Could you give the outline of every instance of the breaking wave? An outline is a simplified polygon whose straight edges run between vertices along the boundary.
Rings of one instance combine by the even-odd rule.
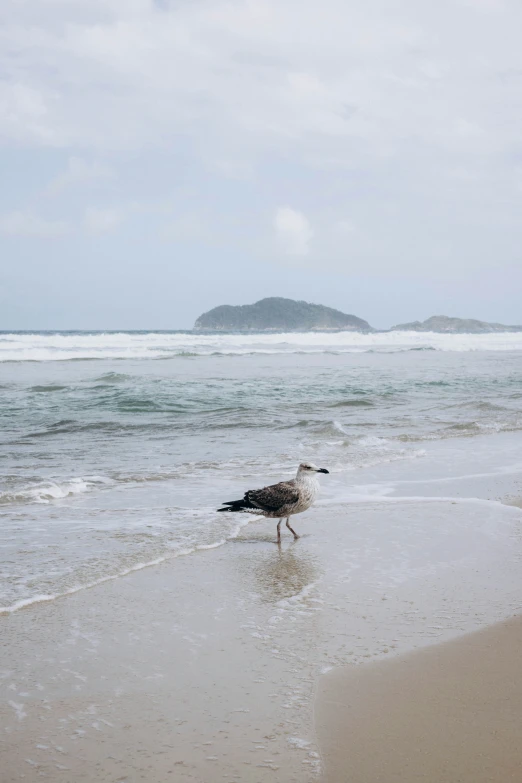
[[[39,482],[33,485],[6,491],[0,492],[0,506],[15,503],[47,503],[74,495],[81,494],[100,487],[113,484],[111,479],[101,476],[76,477],[65,481],[56,481]]]
[[[367,334],[348,332],[272,333],[242,334],[203,334],[188,332],[118,332],[82,332],[72,333],[57,332],[53,333],[0,333],[0,362],[31,361],[38,362],[75,360],[192,358],[201,356],[310,353],[331,354],[360,353],[364,352],[381,353],[434,350],[459,352],[476,351],[522,351],[522,333],[462,334],[449,334],[406,332],[394,332]],[[51,388],[40,387],[39,391],[58,391],[57,387]]]

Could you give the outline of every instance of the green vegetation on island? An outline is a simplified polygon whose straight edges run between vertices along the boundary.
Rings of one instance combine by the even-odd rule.
[[[522,331],[522,326],[509,326],[496,323],[490,323],[474,319],[463,319],[454,317],[442,316],[433,316],[422,322],[418,321],[396,325],[392,327],[390,331],[411,331],[426,332],[449,333],[471,333],[516,332]]]
[[[278,297],[272,297],[263,299],[251,305],[221,305],[201,315],[194,325],[194,330],[223,331],[304,331],[327,330],[346,330],[364,332],[375,331],[365,320],[325,306]]]
[[[220,305],[201,315],[195,322],[194,329],[200,331],[244,332],[249,331],[299,332],[314,331],[349,331],[369,333],[377,331],[365,320],[326,306],[279,297],[270,297],[248,305]],[[431,317],[422,322],[416,321],[394,325],[389,331],[407,331],[458,334],[470,334],[512,332],[522,332],[522,326],[491,323],[475,319],[464,319],[440,315]]]

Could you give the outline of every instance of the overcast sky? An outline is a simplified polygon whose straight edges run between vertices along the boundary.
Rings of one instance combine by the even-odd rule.
[[[223,303],[238,304],[278,295],[322,303],[365,318],[376,328],[440,313],[522,324],[522,2],[516,0],[76,0],[1,0],[0,15],[0,329],[91,328],[187,328],[202,311]]]

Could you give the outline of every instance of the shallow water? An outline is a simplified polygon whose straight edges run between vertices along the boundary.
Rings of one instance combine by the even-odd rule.
[[[38,599],[63,594],[197,548],[219,546],[236,534],[249,518],[214,513],[220,502],[241,496],[245,489],[290,476],[301,459],[310,459],[333,472],[323,480],[325,503],[360,495],[361,477],[372,470],[373,492],[384,491],[396,464],[412,463],[412,476],[421,469],[428,480],[437,459],[436,444],[444,443],[443,469],[465,442],[468,453],[483,457],[483,470],[489,470],[488,435],[522,429],[522,335],[329,334],[283,335],[195,335],[183,333],[0,335],[0,415],[2,446],[0,457],[0,605],[9,610]],[[496,453],[495,471],[502,468],[502,454]]]

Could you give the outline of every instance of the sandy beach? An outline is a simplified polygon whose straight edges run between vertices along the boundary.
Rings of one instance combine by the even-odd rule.
[[[1,616],[2,634],[0,723],[3,782],[48,780],[71,782],[243,781],[313,783],[326,769],[327,781],[342,781],[357,726],[359,759],[387,759],[386,747],[397,744],[384,723],[374,722],[372,704],[379,712],[381,683],[387,698],[385,715],[403,715],[393,723],[408,741],[410,708],[405,696],[395,701],[393,689],[401,677],[422,678],[425,666],[429,681],[416,693],[437,694],[440,717],[446,708],[437,680],[462,681],[463,703],[476,686],[475,702],[486,705],[479,715],[482,733],[512,719],[511,735],[502,731],[503,742],[514,745],[519,695],[508,696],[518,667],[520,623],[489,630],[469,669],[463,666],[467,641],[457,648],[431,647],[510,618],[520,609],[520,508],[498,502],[496,492],[512,498],[520,494],[518,474],[505,472],[496,481],[471,479],[449,490],[447,480],[403,485],[395,468],[395,491],[375,499],[369,491],[373,468],[361,474],[369,494],[344,504],[325,502],[295,522],[302,536],[296,543],[286,536],[280,550],[274,543],[273,523],[255,520],[223,546],[195,552],[64,597]],[[498,680],[488,668],[499,637]],[[415,648],[430,648],[435,652],[400,658]],[[400,779],[367,775],[362,766],[360,781]],[[497,692],[510,698],[488,704],[489,695]],[[360,697],[368,712],[350,712]],[[331,689],[339,688],[341,703],[332,705]],[[389,670],[371,661],[396,660]],[[512,769],[517,756],[506,754],[506,769]],[[480,777],[441,778],[476,783]],[[460,761],[464,770],[468,754],[463,743]],[[383,738],[382,755],[373,751]],[[478,768],[471,757],[469,770]]]
[[[519,782],[522,778],[522,686],[520,652],[522,644],[522,618],[518,618],[442,645],[438,645],[391,661],[342,669],[322,678],[316,709],[318,735],[324,755],[325,771],[322,779],[326,783],[418,783],[496,783]]]

